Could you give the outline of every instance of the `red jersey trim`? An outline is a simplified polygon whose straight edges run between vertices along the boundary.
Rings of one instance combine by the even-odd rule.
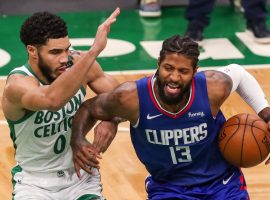
[[[194,100],[195,96],[195,82],[193,78],[192,83],[192,91],[190,99],[188,103],[182,111],[178,113],[173,114],[167,111],[160,106],[156,99],[154,95],[154,92],[152,88],[151,79],[152,81],[154,77],[152,75],[148,80],[148,89],[150,97],[156,108],[163,114],[172,118],[177,118],[185,113],[191,106]]]

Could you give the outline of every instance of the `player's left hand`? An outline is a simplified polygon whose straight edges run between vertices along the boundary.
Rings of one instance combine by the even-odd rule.
[[[269,115],[265,115],[267,116],[265,121],[267,121],[268,129],[268,141],[270,146],[270,114],[267,114]],[[265,163],[266,165],[270,164],[270,156],[269,158]],[[270,110],[270,109],[263,109],[266,110]]]
[[[92,144],[85,139],[79,139],[79,138],[70,142],[73,154],[73,159],[74,167],[78,177],[81,178],[80,169],[82,169],[86,171],[87,173],[92,174],[91,167],[99,168],[99,163],[98,159],[100,159],[102,158]]]
[[[268,127],[268,134],[267,138],[268,136],[268,142],[270,146],[270,107],[267,107],[263,109],[257,114],[267,123]],[[269,158],[265,163],[266,165],[270,164],[270,156]]]
[[[117,131],[118,124],[114,122],[110,121],[102,121],[95,127],[94,132],[94,136],[93,145],[98,152],[100,153],[104,153],[107,149],[116,135]]]
[[[116,22],[117,17],[120,13],[120,8],[116,8],[108,18],[101,24],[99,26],[96,33],[95,39],[92,45],[91,49],[95,49],[99,52],[100,52],[106,47],[108,34],[109,34],[111,25],[115,22]]]
[[[268,141],[270,146],[270,119],[267,123],[269,132],[268,137]],[[270,156],[269,158],[265,163],[266,165],[270,164]]]

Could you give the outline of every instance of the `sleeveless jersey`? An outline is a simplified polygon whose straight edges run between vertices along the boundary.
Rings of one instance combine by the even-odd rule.
[[[47,110],[35,111],[28,111],[24,117],[16,121],[7,120],[10,128],[10,134],[15,150],[15,159],[18,165],[27,171],[42,172],[53,172],[68,169],[73,167],[72,157],[72,153],[70,145],[71,129],[72,119],[75,113],[84,99],[86,92],[83,86],[65,106],[56,112]],[[27,76],[35,76],[35,75],[29,65],[25,65],[11,71],[9,75],[14,74],[23,74]],[[40,86],[44,84],[40,82]]]
[[[131,132],[131,139],[138,157],[144,165],[155,181],[165,182],[169,182],[173,184],[184,186],[189,186],[201,184],[208,182],[221,176],[227,170],[232,166],[224,160],[219,150],[217,140],[218,134],[221,127],[225,121],[225,117],[220,110],[218,114],[215,118],[212,116],[207,92],[205,76],[203,72],[199,72],[195,76],[192,82],[190,95],[188,103],[182,110],[177,113],[171,113],[163,109],[157,101],[153,92],[153,85],[155,77],[148,77],[136,81],[139,99],[139,109],[140,113],[138,122],[135,127],[130,126]]]

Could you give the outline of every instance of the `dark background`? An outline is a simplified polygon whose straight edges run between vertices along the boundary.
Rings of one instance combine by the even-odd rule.
[[[30,14],[38,11],[42,11],[46,10],[52,12],[57,12],[80,11],[104,10],[112,10],[118,6],[122,9],[138,9],[138,0],[0,0],[0,15],[11,15],[26,14]],[[188,0],[163,0],[161,3],[163,7],[170,6],[184,6],[188,4]],[[229,0],[217,0],[215,4],[229,4]],[[270,0],[267,0],[269,4]]]

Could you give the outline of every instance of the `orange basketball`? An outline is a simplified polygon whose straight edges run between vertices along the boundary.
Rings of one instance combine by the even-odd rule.
[[[259,116],[251,114],[237,114],[226,121],[223,126],[219,134],[218,143],[219,141],[219,148],[222,154],[227,161],[236,166],[246,168],[255,166],[265,160],[269,153],[270,149],[270,137],[268,129],[268,126]]]

